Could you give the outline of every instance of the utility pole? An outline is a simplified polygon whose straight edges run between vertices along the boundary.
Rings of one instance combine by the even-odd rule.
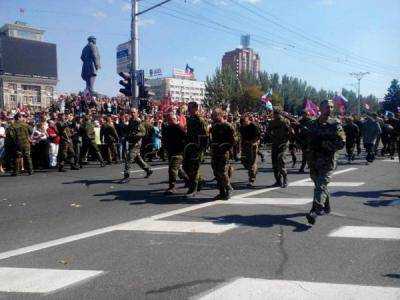
[[[359,73],[352,72],[354,73],[350,73],[350,75],[357,79],[358,83],[358,87],[357,104],[357,114],[360,115],[361,113],[361,107],[360,90],[360,84],[361,80],[364,76],[369,74],[369,72],[357,72]]]
[[[173,0],[165,0],[158,4],[154,5],[143,11],[139,13],[139,9],[138,0],[131,0],[131,7],[132,5],[131,12],[131,66],[130,70],[131,80],[131,87],[132,95],[131,106],[136,108],[139,106],[138,99],[138,89],[137,82],[138,82],[136,74],[139,67],[139,43],[138,16],[149,11],[166,3]]]
[[[136,0],[131,0],[132,7],[131,14],[131,75],[131,80],[132,84],[131,85],[132,94],[131,107],[138,108],[137,89],[137,76],[136,76],[138,65],[138,52],[139,54],[138,43],[138,1]]]

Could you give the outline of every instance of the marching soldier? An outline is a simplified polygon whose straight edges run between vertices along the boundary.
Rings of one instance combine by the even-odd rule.
[[[309,157],[308,163],[310,168],[310,176],[315,185],[313,203],[311,210],[306,216],[309,223],[314,224],[318,215],[329,214],[331,209],[330,206],[330,196],[328,186],[330,175],[336,164],[335,153],[339,150],[343,148],[345,144],[344,139],[344,133],[340,124],[337,120],[330,117],[331,113],[333,110],[333,104],[332,100],[323,100],[320,105],[321,114],[319,118],[315,120],[310,124]]]
[[[90,149],[93,149],[95,155],[100,164],[101,167],[104,167],[105,165],[99,148],[95,141],[95,134],[94,125],[90,119],[90,116],[87,115],[83,117],[83,122],[81,126],[82,129],[83,139],[82,153],[83,161],[85,164],[87,161],[87,156]]]
[[[304,110],[303,113],[302,118],[299,120],[297,136],[297,142],[299,145],[302,152],[302,160],[301,165],[299,171],[299,173],[304,173],[305,168],[307,163],[308,151],[307,143],[308,135],[309,130],[308,127],[311,121],[311,119],[307,110]]]
[[[343,127],[344,132],[346,136],[346,149],[348,160],[349,163],[354,160],[354,152],[357,141],[357,139],[359,135],[359,130],[358,126],[354,123],[352,118],[348,117],[346,120],[346,124]]]
[[[33,174],[33,166],[31,156],[30,138],[32,131],[29,127],[25,122],[23,117],[20,113],[16,113],[14,117],[14,122],[10,126],[7,133],[9,134],[9,139],[12,151],[12,159],[14,167],[14,171],[11,176],[18,176],[20,171],[21,158],[25,162],[26,162],[28,174],[31,175]]]
[[[116,163],[118,159],[117,154],[116,144],[118,141],[118,136],[117,132],[115,128],[111,117],[107,117],[106,122],[102,127],[100,132],[101,136],[101,140],[104,140],[105,147],[105,151],[107,155],[106,160],[109,165],[113,161]]]
[[[276,181],[275,186],[279,186],[283,188],[287,188],[287,172],[285,166],[285,157],[289,139],[291,133],[291,129],[289,121],[282,115],[282,111],[279,107],[275,107],[273,113],[273,119],[270,124],[269,130],[270,130],[272,146],[271,153],[274,176]]]
[[[68,116],[64,114],[59,114],[59,120],[56,125],[58,133],[60,137],[60,140],[58,156],[58,172],[65,172],[64,166],[65,162],[69,162],[71,166],[71,170],[79,170],[79,167],[77,166],[78,160],[75,154],[74,147],[72,139],[74,132],[74,128],[73,130],[71,122],[72,118],[72,114]]]
[[[132,161],[133,161],[139,165],[146,173],[146,178],[150,177],[153,172],[150,167],[143,159],[140,154],[141,145],[141,141],[143,137],[144,137],[146,133],[142,123],[138,116],[138,110],[134,108],[131,111],[131,118],[128,125],[125,127],[126,133],[126,137],[129,145],[125,161],[124,179],[129,178],[130,174],[129,175],[130,165]]]
[[[212,119],[214,123],[211,129],[211,164],[214,175],[216,179],[219,190],[219,194],[213,200],[228,200],[230,197],[230,177],[228,173],[230,166],[229,164],[230,152],[235,142],[234,130],[225,119],[221,109],[215,109],[212,113]]]
[[[253,187],[256,179],[257,169],[257,156],[259,144],[261,136],[261,132],[259,127],[253,122],[251,122],[249,116],[245,114],[241,120],[240,134],[241,140],[241,161],[244,167],[248,170],[249,180],[248,186]]]
[[[195,102],[190,102],[188,105],[189,118],[187,120],[187,144],[184,151],[183,170],[187,175],[189,188],[187,192],[187,197],[193,197],[201,187],[204,181],[199,172],[200,165],[203,158],[204,152],[207,146],[208,139],[207,124],[205,120],[200,115],[198,104]]]
[[[181,167],[183,160],[183,154],[185,146],[186,140],[186,134],[183,128],[179,124],[175,115],[169,114],[167,117],[168,124],[164,126],[162,139],[164,148],[168,157],[168,161],[169,167],[168,171],[169,177],[169,188],[166,190],[165,195],[172,195],[176,193],[175,187],[178,174],[179,174],[183,177],[187,177],[182,170]]]

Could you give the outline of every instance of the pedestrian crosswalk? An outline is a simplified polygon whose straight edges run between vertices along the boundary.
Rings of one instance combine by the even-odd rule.
[[[68,270],[46,269],[24,268],[0,268],[0,292],[11,293],[47,293],[54,292],[60,289],[68,287],[94,278],[101,275],[104,271],[82,270]]]
[[[318,300],[322,299],[326,300],[349,299],[375,299],[396,300],[400,299],[400,288],[360,285],[339,284],[329,283],[310,282],[282,280],[272,280],[253,278],[238,278],[230,282],[224,284],[204,294],[193,298],[199,300],[241,300],[245,299],[260,300],[268,299],[269,300],[288,300],[303,299]]]
[[[286,197],[265,197],[266,193],[280,189],[274,187],[252,191],[244,194],[237,195],[228,201],[218,201],[203,203],[182,208],[145,218],[110,226],[18,249],[0,253],[0,260],[37,251],[110,232],[121,231],[139,231],[144,232],[167,233],[201,234],[218,235],[239,228],[241,224],[205,221],[166,220],[167,218],[217,205],[229,205],[233,207],[239,205],[258,205],[293,206],[306,205],[312,202],[312,198]],[[196,298],[201,300],[216,299],[336,299],[348,298],[371,299],[377,298],[392,299],[400,299],[400,289],[387,287],[348,285],[328,283],[274,280],[251,278],[239,278]],[[8,268],[0,268],[0,292],[11,293],[36,293],[40,294],[52,292],[79,284],[103,275],[106,271],[80,270],[63,270],[49,269],[17,268],[6,267]],[[348,238],[400,240],[400,228],[388,227],[354,226],[343,226],[325,234],[330,238]],[[338,187],[359,187],[365,183],[358,182],[333,181],[329,186]],[[292,183],[289,187],[308,187],[314,185],[310,179],[302,179]],[[337,175],[354,170],[357,168],[350,168],[333,173]]]

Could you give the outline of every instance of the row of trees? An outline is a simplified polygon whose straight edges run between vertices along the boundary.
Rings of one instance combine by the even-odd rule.
[[[398,80],[394,79],[393,79],[384,98],[383,107],[384,110],[394,112],[400,112],[400,85]]]
[[[241,74],[238,78],[236,73],[231,69],[216,69],[215,73],[212,77],[208,77],[206,81],[206,94],[205,105],[210,108],[221,106],[229,106],[232,111],[244,112],[247,111],[258,111],[263,108],[260,98],[264,94],[270,91],[272,92],[272,104],[281,106],[287,111],[298,115],[304,107],[304,100],[308,99],[318,104],[325,99],[330,99],[335,96],[335,92],[322,89],[318,90],[307,84],[307,82],[298,78],[286,75],[281,76],[276,73],[270,74],[266,72],[261,72],[257,78],[249,73]],[[342,89],[342,95],[348,99],[347,111],[354,114],[357,110],[357,94],[350,90]],[[366,97],[361,96],[362,110],[366,110],[364,104],[368,104],[370,112],[379,110],[378,100],[375,96],[370,95]]]

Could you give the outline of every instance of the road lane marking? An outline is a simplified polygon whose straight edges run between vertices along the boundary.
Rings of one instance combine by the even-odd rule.
[[[98,229],[75,235],[73,235],[58,239],[21,248],[1,253],[0,254],[0,260],[1,260],[21,255],[64,244],[95,236],[111,232],[117,230],[122,226],[126,224],[132,225],[134,223],[138,225],[138,226],[142,223],[146,223],[152,220],[157,220],[162,218],[166,218],[177,214],[181,214],[187,212],[218,204],[219,204],[223,201],[214,201],[191,206],[185,208],[179,209],[164,213],[159,214],[149,217],[127,222]]]
[[[399,158],[397,157],[396,156],[393,160],[391,159],[384,159],[383,162],[397,162],[398,163],[399,162]]]
[[[398,300],[400,296],[400,288],[343,284],[325,283],[282,280],[273,280],[250,278],[238,278],[229,283],[224,284],[219,286],[215,289],[206,293],[192,298],[200,300],[241,300],[245,299],[260,300],[284,300],[305,299],[318,300],[322,299],[326,300],[349,299],[373,299]]]
[[[238,195],[232,197],[232,199],[240,198],[244,198],[254,196],[260,194],[266,193],[271,191],[281,189],[280,187],[273,187],[269,188],[261,189],[246,193]],[[357,170],[357,168],[353,167],[333,172],[331,176],[333,176],[349,172]],[[291,183],[290,185],[297,184],[301,184],[305,182],[311,182],[310,178],[306,178]]]
[[[327,185],[330,187],[357,187],[361,186],[365,184],[364,182],[331,182]],[[311,181],[296,182],[290,183],[289,186],[298,187],[313,187],[314,185],[314,183],[310,180]]]
[[[136,223],[137,227],[141,222],[147,222],[150,220],[157,220],[188,212],[207,207],[226,203],[223,201],[212,201],[183,208],[159,214],[149,217],[110,226],[94,230],[79,234],[69,236],[62,238],[17,249],[0,253],[0,260],[1,260],[17,256],[64,244],[95,236],[111,232],[117,230],[122,226],[129,223],[130,224]],[[269,188],[258,190],[251,192],[232,197],[232,199],[237,199],[268,192],[273,190],[280,189],[278,186],[273,188]],[[356,168],[350,168],[338,171],[333,173],[332,175],[340,174],[346,172],[356,170]],[[308,180],[308,178],[293,182],[304,182]],[[135,170],[139,172],[142,170]],[[167,168],[166,166],[161,168]]]
[[[344,226],[332,232],[327,236],[332,237],[338,237],[353,238],[376,239],[391,239],[400,240],[400,228],[392,227],[382,227],[360,226]]]
[[[311,198],[235,198],[225,202],[222,204],[235,205],[287,205],[304,205],[312,202],[314,200]]]
[[[221,224],[210,222],[198,222],[176,221],[170,221],[150,220],[149,222],[145,222],[138,224],[133,222],[132,224],[126,224],[122,226],[119,226],[118,230],[137,231],[167,232],[195,233],[219,234],[237,227],[239,226],[235,224]]]
[[[81,270],[68,270],[46,269],[22,268],[0,268],[0,292],[13,293],[48,293],[88,280],[92,279],[104,273],[103,271]]]

